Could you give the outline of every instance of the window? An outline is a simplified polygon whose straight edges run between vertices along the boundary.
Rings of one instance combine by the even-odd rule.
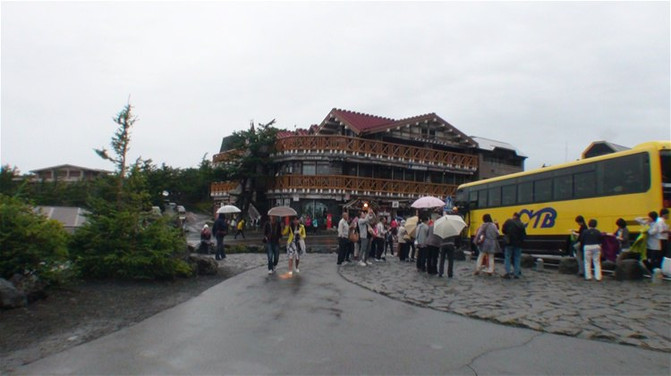
[[[598,193],[605,195],[611,195],[644,192],[648,190],[650,185],[650,171],[648,153],[641,153],[601,162],[599,167],[603,177],[599,180]]]
[[[319,175],[329,175],[330,173],[330,166],[328,162],[318,162],[316,166],[316,174]]]
[[[583,198],[592,197],[596,195],[596,173],[593,171],[585,172],[574,174],[574,198],[578,199]]]
[[[486,208],[487,206],[487,192],[486,190],[482,190],[478,192],[478,208]]]
[[[501,205],[506,206],[515,205],[517,197],[516,195],[517,191],[517,186],[515,185],[508,185],[502,187],[502,200]]]
[[[473,190],[469,192],[469,204],[471,205],[475,205],[477,208],[478,198],[478,192]]]
[[[540,179],[534,182],[534,186],[533,197],[534,202],[546,202],[552,200],[552,179],[548,178]]]
[[[522,182],[518,185],[517,196],[518,200],[518,204],[524,204],[533,202],[533,181],[528,181],[526,182]]]
[[[488,189],[488,204],[490,207],[494,207],[502,205],[501,204],[501,187],[494,187]]]
[[[315,175],[316,173],[316,167],[315,163],[304,163],[302,167],[303,171],[302,175]]]
[[[554,200],[570,200],[573,196],[573,175],[564,175],[562,176],[558,176],[553,179],[554,191]]]

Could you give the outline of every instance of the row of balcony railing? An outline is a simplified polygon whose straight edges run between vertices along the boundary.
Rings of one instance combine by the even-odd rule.
[[[373,157],[406,163],[412,163],[443,166],[447,168],[476,171],[478,166],[478,157],[474,155],[403,145],[394,143],[343,136],[292,136],[278,139],[276,145],[277,155],[285,155],[295,153],[305,152],[366,157]]]
[[[428,195],[440,197],[453,196],[457,190],[457,185],[372,178],[338,175],[319,175],[313,176],[295,175],[276,176],[268,189],[268,193],[281,194],[299,194],[303,193],[330,194],[351,194],[363,196],[402,197],[416,197]],[[211,184],[211,195],[215,197],[224,195],[237,188],[237,182],[219,182]]]
[[[328,155],[335,155],[370,158],[377,158],[388,161],[404,163],[413,163],[419,165],[429,165],[471,172],[477,171],[478,165],[478,157],[474,155],[403,145],[394,143],[343,136],[323,136],[312,135],[308,136],[292,136],[278,139],[276,143],[276,156],[282,156],[303,153],[312,153]],[[220,153],[213,156],[213,163],[224,163],[232,160],[240,156],[242,152],[238,149]]]

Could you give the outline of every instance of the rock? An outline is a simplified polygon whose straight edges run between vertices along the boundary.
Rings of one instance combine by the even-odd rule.
[[[638,260],[640,259],[640,254],[638,253],[626,251],[627,252],[622,252],[618,255],[616,260],[616,264],[620,263],[623,260],[629,259]]]
[[[616,265],[615,271],[614,275],[616,280],[635,280],[642,279],[644,270],[639,261],[634,259],[624,259],[619,261]]]
[[[535,260],[533,256],[528,254],[522,254],[520,262],[521,267],[526,268],[531,268],[535,266]]]
[[[216,260],[210,257],[200,255],[196,254],[193,254],[188,257],[189,264],[195,265],[197,275],[213,275],[218,273],[219,266]]]
[[[462,249],[456,249],[454,253],[454,257],[455,261],[464,261],[466,260],[466,256],[464,250]]]
[[[4,279],[0,278],[0,308],[13,308],[22,307],[27,305],[27,298],[25,294],[20,291],[10,282]]]
[[[603,270],[614,271],[616,267],[616,263],[612,261],[608,260],[606,260],[602,262],[602,268]]]
[[[47,298],[46,288],[48,286],[43,282],[35,274],[22,275],[18,274],[14,274],[10,280],[17,290],[25,295],[28,303]]]
[[[564,274],[577,274],[579,270],[577,261],[575,258],[571,257],[562,257],[560,260],[558,268],[559,273]]]

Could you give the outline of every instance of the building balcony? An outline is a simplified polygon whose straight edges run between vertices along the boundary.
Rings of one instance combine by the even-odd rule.
[[[418,166],[426,166],[432,169],[441,169],[473,174],[478,168],[478,157],[474,155],[410,146],[388,142],[341,136],[326,136],[310,135],[308,136],[291,136],[283,138],[277,140],[275,157],[280,160],[284,157],[294,157],[298,155],[303,156],[307,154],[332,158],[344,158],[354,161],[358,159],[364,160],[369,163],[376,160],[382,163],[401,164],[412,164]]]
[[[228,197],[232,193],[239,191],[239,187],[240,183],[236,181],[226,181],[224,182],[215,182],[211,183],[210,192],[210,196],[214,198],[224,198]]]
[[[394,199],[415,198],[428,195],[442,197],[455,194],[457,185],[420,182],[399,180],[381,179],[340,175],[319,175],[313,176],[295,175],[276,176],[273,184],[268,190],[268,195],[299,195],[303,194],[318,195],[348,195]]]

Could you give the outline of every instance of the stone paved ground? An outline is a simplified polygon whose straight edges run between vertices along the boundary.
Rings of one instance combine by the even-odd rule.
[[[366,267],[351,264],[341,267],[340,275],[351,282],[389,297],[418,305],[502,324],[530,328],[535,330],[589,339],[602,340],[667,352],[671,352],[671,291],[669,282],[653,285],[650,280],[636,281],[617,281],[606,275],[601,282],[583,280],[574,275],[559,274],[556,270],[548,269],[542,271],[523,269],[523,278],[507,280],[497,276],[473,275],[474,261],[455,261],[454,279],[440,278],[417,272],[414,264],[392,260]],[[497,273],[503,273],[503,265],[496,263]]]
[[[660,351],[671,352],[671,284],[667,281],[661,284],[651,284],[650,280],[636,281],[617,281],[605,274],[603,282],[588,282],[573,275],[563,275],[552,269],[537,271],[533,269],[523,269],[523,277],[518,280],[506,280],[496,276],[473,276],[474,261],[455,261],[454,278],[449,279],[418,273],[413,263],[401,262],[395,258],[365,268],[353,263],[341,266],[339,273],[345,280],[394,299],[429,308],[508,325],[530,328],[535,330],[589,339],[606,341],[636,346]],[[222,264],[246,270],[265,265],[265,254],[232,254]],[[335,269],[335,254],[308,254],[304,262],[307,268],[311,262],[332,262]],[[286,268],[286,257],[281,255],[279,268]],[[503,273],[503,265],[496,263],[497,273]],[[265,272],[265,268],[260,268],[260,272]]]

